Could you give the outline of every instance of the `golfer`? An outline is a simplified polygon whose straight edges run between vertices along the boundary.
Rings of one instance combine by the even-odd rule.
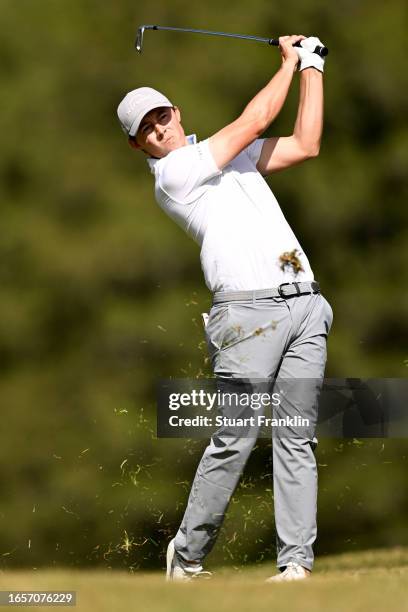
[[[119,120],[132,148],[144,152],[155,180],[155,196],[160,207],[201,246],[200,257],[206,283],[214,297],[205,330],[213,371],[216,377],[225,380],[267,380],[312,381],[306,393],[294,387],[290,403],[280,405],[282,410],[294,408],[312,424],[308,435],[292,434],[273,438],[274,502],[278,573],[267,582],[308,579],[313,567],[313,544],[316,538],[317,470],[314,452],[317,442],[314,433],[317,417],[317,401],[326,363],[326,344],[333,317],[332,309],[321,293],[306,255],[263,177],[318,156],[323,124],[323,79],[324,59],[312,52],[316,45],[323,45],[318,38],[293,35],[279,37],[282,64],[270,82],[252,98],[239,117],[209,138],[198,142],[195,135],[186,136],[182,127],[180,110],[161,93],[146,86],[129,92],[118,106]],[[222,428],[213,435],[198,466],[182,522],[167,550],[167,580],[187,581],[210,574],[203,569],[203,560],[213,547],[231,497],[256,440],[254,436],[230,436]],[[281,110],[297,69],[300,73],[300,92],[297,116],[292,136],[260,138]],[[311,202],[303,214],[313,214]],[[296,41],[302,41],[302,47],[292,47]]]

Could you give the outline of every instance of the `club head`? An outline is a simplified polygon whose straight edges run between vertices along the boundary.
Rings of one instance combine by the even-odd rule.
[[[138,28],[137,35],[135,45],[137,52],[140,53],[142,52],[143,41],[143,37],[145,28],[145,26],[141,26]]]

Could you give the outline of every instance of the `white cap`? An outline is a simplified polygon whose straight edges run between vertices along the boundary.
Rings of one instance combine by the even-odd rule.
[[[120,103],[117,109],[117,114],[123,130],[128,136],[135,136],[142,120],[145,115],[152,110],[159,107],[173,107],[173,105],[161,92],[149,87],[141,87],[126,94],[126,95]]]

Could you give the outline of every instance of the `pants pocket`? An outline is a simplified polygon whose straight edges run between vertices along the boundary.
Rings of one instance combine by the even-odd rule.
[[[333,311],[331,306],[327,299],[322,296],[323,299],[325,304],[325,322],[326,332],[329,333],[332,326],[333,320]]]
[[[205,329],[205,332],[210,351],[211,353],[214,349],[219,351],[222,348],[224,339],[227,333],[229,316],[229,305],[216,305],[211,308]]]

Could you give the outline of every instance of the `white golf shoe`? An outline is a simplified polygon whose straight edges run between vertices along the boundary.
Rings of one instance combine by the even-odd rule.
[[[167,564],[166,577],[166,581],[186,582],[198,579],[207,579],[212,577],[212,573],[208,571],[204,571],[202,565],[192,565],[191,568],[185,568],[179,565],[175,554],[174,543],[174,539],[168,544],[166,559]]]
[[[284,571],[276,575],[269,578],[264,582],[269,583],[273,583],[289,581],[302,580],[309,578],[312,572],[299,564],[294,562],[289,562],[286,567]]]

